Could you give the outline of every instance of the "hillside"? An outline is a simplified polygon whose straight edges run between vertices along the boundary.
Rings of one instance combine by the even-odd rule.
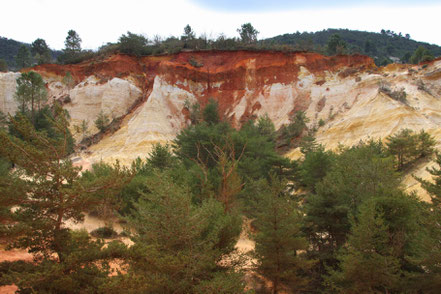
[[[138,58],[125,55],[114,55],[101,62],[86,62],[75,65],[44,65],[33,68],[45,77],[51,100],[64,101],[64,106],[70,113],[73,125],[78,125],[84,120],[88,121],[90,135],[98,133],[93,124],[101,110],[117,122],[113,130],[106,133],[100,141],[78,154],[76,162],[85,166],[101,160],[110,161],[117,159],[128,165],[133,159],[146,156],[154,143],[164,143],[174,139],[177,133],[189,123],[189,111],[185,104],[197,101],[204,106],[211,96],[218,101],[223,117],[237,127],[249,119],[267,114],[278,129],[289,122],[289,117],[297,110],[304,110],[310,120],[310,126],[318,126],[320,119],[325,123],[316,133],[317,141],[334,150],[339,144],[352,145],[369,138],[382,139],[406,127],[418,131],[424,129],[437,139],[437,148],[441,148],[441,133],[439,129],[441,122],[441,60],[434,61],[426,66],[396,65],[378,68],[369,57],[359,55],[326,57],[315,53],[290,53],[259,51],[208,51],[202,52],[186,52],[158,57],[148,57]],[[13,99],[16,74],[4,73],[0,75],[0,110],[13,113],[17,107]],[[402,90],[408,95],[405,102],[399,102],[378,89],[384,85],[395,91]],[[75,79],[75,86],[71,89],[61,82],[68,70]],[[424,169],[428,162],[417,168],[416,173],[424,177],[428,176]],[[406,184],[410,188],[416,187],[416,182],[410,176]],[[287,154],[292,158],[296,158],[301,154],[296,149]],[[192,66],[194,59],[200,66]]]
[[[0,36],[0,59],[2,59],[6,61],[10,70],[12,69],[12,70],[16,68],[15,56],[17,55],[19,48],[23,45],[28,46],[26,47],[30,48],[30,44],[20,42]],[[61,52],[62,51],[51,50],[53,59],[57,59],[56,58]]]
[[[261,208],[268,209],[274,215],[279,215],[270,202],[264,201],[257,208],[257,214],[254,208],[254,194],[256,199],[283,200],[278,206],[288,210],[281,210],[283,215],[297,207],[298,215],[308,213],[305,217],[315,215],[323,219],[324,226],[333,228],[335,223],[339,226],[341,220],[346,221],[350,213],[349,208],[344,215],[335,219],[335,209],[342,210],[341,202],[333,203],[329,201],[320,202],[320,210],[313,211],[310,207],[317,207],[313,198],[321,195],[313,192],[302,196],[304,207],[298,208],[291,195],[283,201],[284,194],[279,191],[288,191],[289,187],[287,184],[280,185],[275,192],[266,194],[266,190],[255,189],[253,184],[260,181],[248,176],[254,172],[255,162],[266,162],[269,158],[275,166],[288,170],[296,168],[293,162],[288,161],[275,152],[273,143],[265,133],[253,132],[251,138],[242,135],[258,127],[249,125],[240,129],[248,120],[267,115],[278,130],[289,123],[293,114],[300,110],[304,112],[309,120],[309,130],[316,129],[315,134],[318,143],[323,144],[329,150],[340,150],[340,144],[359,147],[336,154],[329,154],[327,158],[335,158],[334,166],[339,172],[329,171],[322,182],[316,185],[324,188],[324,193],[333,199],[338,199],[339,195],[347,193],[356,197],[365,197],[363,193],[369,189],[373,195],[363,201],[379,199],[391,206],[386,216],[391,217],[397,215],[400,222],[404,220],[420,224],[415,231],[424,231],[424,226],[435,224],[434,231],[438,228],[435,222],[425,222],[425,217],[430,211],[428,206],[413,198],[401,193],[402,190],[412,191],[418,189],[418,196],[426,201],[430,198],[420,188],[412,174],[425,179],[431,178],[425,168],[434,164],[426,157],[418,160],[411,170],[407,170],[404,179],[397,173],[392,160],[376,153],[374,145],[365,150],[358,142],[373,139],[383,139],[405,128],[418,131],[423,129],[435,138],[436,149],[441,150],[441,132],[439,128],[441,121],[441,59],[436,60],[419,65],[392,64],[385,67],[376,67],[372,58],[362,55],[323,56],[317,53],[305,52],[292,52],[258,51],[197,51],[158,56],[138,57],[120,54],[115,54],[101,60],[86,61],[73,65],[46,64],[31,68],[43,76],[50,99],[47,103],[60,102],[70,115],[70,126],[79,144],[76,152],[70,158],[74,166],[79,166],[90,171],[82,173],[86,182],[80,182],[81,179],[74,179],[75,183],[63,181],[53,176],[53,170],[64,167],[60,160],[53,160],[52,155],[43,160],[39,149],[34,158],[17,156],[12,159],[20,159],[23,166],[29,162],[33,173],[40,163],[50,176],[44,176],[54,183],[42,189],[36,189],[36,195],[49,196],[56,201],[35,201],[44,209],[32,209],[45,217],[49,213],[59,215],[62,207],[73,207],[71,211],[82,209],[91,214],[106,210],[105,206],[99,206],[99,201],[104,195],[110,199],[121,199],[121,204],[135,205],[133,211],[130,206],[123,207],[130,210],[131,216],[140,215],[140,203],[148,203],[147,209],[141,214],[151,218],[140,218],[136,223],[130,221],[131,217],[126,216],[125,227],[134,228],[135,235],[128,240],[127,235],[120,235],[114,244],[120,246],[122,256],[115,251],[110,239],[105,240],[107,245],[99,239],[98,258],[103,262],[101,252],[109,248],[111,254],[108,258],[110,265],[122,270],[117,276],[110,272],[104,272],[103,277],[120,284],[119,279],[132,279],[130,269],[136,269],[133,260],[149,260],[155,255],[147,251],[151,243],[137,237],[139,232],[147,231],[155,240],[166,230],[165,239],[167,243],[170,238],[183,235],[184,239],[177,239],[177,249],[158,250],[154,252],[168,252],[169,256],[164,264],[168,268],[173,256],[182,256],[187,247],[181,247],[182,241],[202,223],[205,217],[215,220],[214,224],[231,223],[224,221],[235,213],[231,208],[234,197],[218,197],[219,202],[209,194],[206,200],[216,204],[212,210],[198,210],[199,204],[194,204],[190,194],[181,187],[173,183],[174,179],[166,173],[174,168],[173,175],[177,175],[186,181],[187,177],[200,178],[199,169],[194,170],[178,163],[178,157],[161,157],[154,153],[164,147],[153,145],[157,143],[168,143],[177,138],[176,145],[182,144],[182,135],[177,136],[183,128],[190,138],[202,130],[203,134],[208,130],[217,136],[222,133],[222,128],[228,127],[229,132],[224,134],[226,145],[234,135],[243,145],[243,150],[237,161],[232,157],[232,161],[248,163],[245,168],[239,176],[244,179],[243,192],[246,197],[243,214],[237,214],[238,218],[234,229],[236,236],[228,242],[240,252],[259,252],[259,246],[269,246],[269,250],[273,250],[274,246],[272,242],[263,242],[247,232],[263,232]],[[17,102],[13,99],[16,88],[16,80],[21,73],[0,73],[0,111],[13,114],[17,109]],[[237,280],[242,289],[244,280],[248,289],[262,290],[266,287],[276,287],[276,282],[269,283],[271,278],[268,274],[261,274],[251,267],[251,262],[258,261],[259,255],[252,255],[257,257],[242,264],[232,263],[236,271],[239,266],[246,272],[242,280]],[[117,220],[104,213],[98,215],[103,219],[98,219],[88,216],[83,223],[66,214],[63,227],[56,227],[57,222],[49,221],[55,224],[53,231],[68,228],[84,228],[93,236],[104,227]],[[88,180],[101,173],[105,174],[114,169],[121,170],[118,164],[113,168],[102,163],[113,163],[117,159],[122,165],[129,166],[137,157],[144,158],[150,156],[161,164],[167,164],[161,172],[156,166],[143,170],[140,165],[127,172],[118,172],[111,177],[105,178],[98,176],[96,186]],[[274,220],[273,225],[267,227],[279,232],[275,237],[283,243],[296,234],[302,234],[298,228],[303,223],[310,224],[298,218],[288,218],[268,217],[269,221]],[[205,265],[207,259],[201,257],[194,252],[208,252],[205,246],[195,249],[194,244],[213,244],[219,253],[217,236],[215,242],[187,242],[190,249],[189,258],[179,263],[186,270],[190,259],[203,260]],[[23,249],[13,252],[0,250],[0,261],[30,260],[31,256]],[[190,139],[190,144],[185,148],[197,156],[197,160],[188,162],[195,167],[200,167],[203,172],[208,169],[199,152],[200,144]],[[80,264],[73,268],[69,262],[69,270],[74,273],[89,269],[88,264],[95,266],[95,261],[91,257],[89,247],[74,250],[75,257],[82,249],[86,254],[86,267],[76,261],[81,259],[74,259],[75,264]],[[205,121],[186,129],[191,123],[191,105],[197,101],[204,109],[203,113]],[[58,276],[46,278],[48,270],[41,273],[45,280],[37,279],[40,287],[52,286],[54,280],[66,281],[66,276],[77,278],[74,274],[66,275],[64,271]],[[102,132],[98,131],[93,123],[102,112],[114,120],[111,126]],[[171,291],[157,290],[151,291],[137,290],[145,285],[150,286],[150,281],[139,283],[121,283],[124,289],[133,284],[134,291],[121,291],[133,293],[166,293]],[[67,190],[78,183],[80,188],[92,186],[91,192],[98,198],[86,198],[88,205],[78,202],[84,200],[76,189]],[[399,197],[400,201],[411,201],[421,207],[421,214],[412,214],[403,210],[404,206],[393,197]],[[19,145],[12,145],[9,140],[4,139],[7,135],[3,133],[2,142],[3,152],[24,154]],[[21,280],[5,280],[7,287],[0,287],[0,293],[13,293],[18,287],[23,288]],[[51,149],[53,143],[60,144],[61,148],[66,148],[66,139],[57,141],[42,140],[44,144],[41,150],[49,154],[46,150],[55,150],[54,155],[58,156],[57,148]],[[236,257],[233,251],[230,255],[218,255],[209,262],[216,265],[220,262],[227,264]],[[18,195],[27,195],[11,180],[12,184],[2,185],[8,189],[1,190]],[[183,275],[170,282],[180,268],[173,267],[169,278],[161,279],[167,284],[176,284],[181,280]],[[206,112],[210,105],[215,105],[216,112],[212,112],[217,122],[212,124],[205,118]],[[33,226],[27,235],[40,232],[39,222],[33,217],[26,220]],[[398,196],[383,194],[382,190],[388,187],[389,182],[400,192]],[[284,156],[293,159],[297,159],[303,156],[298,149],[289,150]],[[213,165],[213,171],[222,170],[224,177],[230,172],[223,169],[228,164],[219,160],[219,165]],[[161,194],[147,194],[143,189],[147,187],[164,189]],[[146,266],[138,277],[150,277],[149,271],[156,272],[156,265],[153,270]],[[326,158],[320,157],[317,162],[319,170],[326,169]],[[322,289],[321,280],[312,280],[310,289]],[[66,262],[61,258],[57,260],[51,259],[54,267],[58,268]],[[75,131],[75,126],[81,125],[86,121],[87,131]],[[439,239],[434,239],[433,252],[438,254]],[[205,230],[194,233],[195,240],[203,238]],[[293,224],[297,227],[289,233],[281,229]],[[366,150],[378,154],[366,161]],[[230,122],[233,127],[241,130],[235,130],[225,123],[218,123],[220,117],[224,120]],[[182,293],[213,293],[217,291],[204,291],[200,292],[189,290]],[[67,173],[79,175],[80,169],[69,169]],[[27,202],[18,197],[18,205],[28,206]],[[224,190],[219,190],[222,195],[229,195],[229,186]],[[215,270],[202,268],[200,272],[204,274]],[[269,172],[271,168],[258,168],[259,172]],[[204,155],[216,159],[206,146],[208,153]],[[217,144],[207,138],[204,142],[209,142],[216,148]],[[105,282],[103,287],[107,290],[108,284],[114,288],[114,284]],[[149,246],[139,247],[140,239]],[[266,153],[265,146],[271,146],[271,153]],[[408,280],[403,277],[403,284],[408,288]],[[234,290],[227,293],[243,293],[243,290]],[[89,136],[89,140],[81,140],[85,133]],[[207,227],[219,227],[207,221]],[[309,250],[309,246],[307,242],[301,250]],[[310,151],[319,154],[331,153],[323,151]],[[308,153],[303,161],[297,162],[302,165],[307,161]],[[220,156],[225,156],[222,149],[218,146]],[[43,187],[36,181],[30,180],[37,185],[31,187]],[[324,236],[328,234],[317,230],[319,236]],[[30,140],[34,140],[35,133],[31,131]],[[63,288],[66,283],[58,283],[57,287]],[[83,230],[81,239],[89,235]],[[235,147],[231,144],[230,151],[234,154]],[[417,235],[408,240],[420,240]],[[295,247],[286,252],[298,252]],[[296,293],[288,291],[279,291],[279,293]],[[65,189],[73,194],[63,194]],[[50,293],[59,293],[64,291],[55,290]],[[124,247],[123,243],[130,244],[129,248]],[[137,202],[135,196],[143,197]],[[184,229],[180,230],[180,224],[185,225]],[[129,259],[125,257],[133,255],[134,259]],[[23,273],[16,270],[18,277]],[[72,289],[79,289],[74,283]],[[185,194],[187,198],[177,198]],[[332,219],[329,215],[326,211],[331,211]],[[184,219],[188,212],[193,213]],[[240,218],[244,220],[241,228]],[[396,91],[401,94],[397,99]],[[418,279],[416,286],[421,287]],[[67,82],[67,76],[73,80]],[[136,174],[130,174],[139,168]],[[64,182],[65,186],[56,186]],[[420,252],[432,252],[424,249]],[[137,252],[144,254],[140,258]],[[308,272],[308,281],[312,275]],[[356,151],[357,157],[351,156]],[[357,273],[361,266],[356,266]],[[260,158],[262,150],[265,155]],[[357,198],[346,198],[350,201]],[[210,101],[212,97],[217,103]],[[101,163],[92,167],[93,163]],[[310,236],[316,235],[315,230]],[[345,189],[335,189],[341,186]],[[161,197],[146,197],[156,195]],[[162,207],[167,210],[157,210]],[[256,221],[250,221],[256,216]],[[216,289],[219,284],[216,279]],[[229,229],[219,231],[223,233]],[[64,222],[61,216],[60,223]],[[159,224],[155,227],[150,224]],[[121,228],[116,226],[116,231]],[[372,267],[367,272],[371,273]],[[28,274],[25,268],[24,274]],[[9,285],[14,281],[15,285]],[[98,288],[101,284],[93,287]],[[307,255],[304,260],[308,260]]]
[[[382,62],[385,58],[396,57],[407,62],[409,57],[420,45],[431,51],[434,56],[441,56],[441,47],[433,44],[415,41],[405,34],[390,32],[392,31],[384,31],[380,33],[342,29],[328,29],[323,31],[313,32],[299,32],[281,35],[263,40],[263,43],[268,44],[289,45],[302,50],[309,50],[314,49],[319,51],[323,51],[329,39],[333,34],[337,34],[349,44],[349,52],[359,53],[367,55],[375,59],[376,63]],[[404,58],[407,53],[408,58]]]

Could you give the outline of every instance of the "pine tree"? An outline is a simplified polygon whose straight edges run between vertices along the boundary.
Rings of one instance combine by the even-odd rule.
[[[421,184],[424,189],[428,192],[431,199],[432,204],[436,209],[441,211],[441,153],[437,153],[435,161],[438,167],[432,167],[427,169],[428,172],[432,175],[433,179],[434,182],[429,181],[416,177],[416,178]]]
[[[94,123],[95,123],[95,126],[102,132],[104,132],[109,124],[110,122],[110,120],[107,114],[106,114],[101,110],[97,118]]]
[[[105,244],[103,240],[93,240],[85,230],[79,231],[66,231],[65,238],[63,243],[64,251],[66,258],[63,262],[59,262],[55,259],[48,258],[35,260],[31,263],[21,261],[0,263],[0,284],[5,285],[14,283],[19,289],[19,293],[63,293],[67,294],[86,293],[104,293],[99,290],[103,288],[112,280],[109,276],[112,272],[109,261],[125,258],[126,248],[122,243],[115,241]]]
[[[219,109],[218,102],[211,98],[210,99],[204,109],[202,114],[203,118],[203,119],[207,124],[212,125],[219,123],[220,121]]]
[[[193,40],[195,38],[195,34],[193,30],[189,24],[187,24],[184,28],[184,34],[181,38],[182,40],[187,41]]]
[[[15,96],[15,98],[19,103],[21,107],[21,112],[25,113],[29,103],[31,107],[31,119],[34,124],[35,122],[35,117],[36,107],[39,111],[41,108],[41,104],[47,100],[47,92],[45,87],[45,83],[42,77],[37,73],[33,71],[22,73],[17,80],[17,86]]]
[[[0,202],[3,221],[0,228],[2,239],[6,238],[9,242],[9,248],[23,248],[33,255],[35,261],[24,266],[19,262],[5,263],[0,266],[2,273],[2,282],[15,283],[23,293],[78,293],[78,288],[90,293],[97,293],[98,289],[107,279],[109,272],[108,260],[119,257],[124,253],[124,246],[109,243],[105,249],[103,241],[92,241],[86,232],[74,232],[66,227],[67,222],[81,222],[84,217],[84,212],[115,196],[131,175],[128,171],[116,164],[106,175],[95,177],[91,180],[80,173],[81,168],[73,166],[72,161],[66,157],[69,153],[69,136],[67,114],[59,105],[55,105],[52,116],[47,118],[53,126],[52,131],[58,133],[49,137],[47,132],[38,132],[25,116],[20,114],[15,118],[10,117],[10,122],[19,136],[8,135],[5,130],[0,130],[0,155],[6,158],[15,165],[15,170],[9,170],[5,177],[8,181],[0,181]]]
[[[77,32],[73,30],[69,30],[68,33],[68,35],[65,40],[65,49],[63,49],[67,52],[70,52],[77,53],[81,52],[81,43],[82,41]]]
[[[335,157],[333,153],[329,151],[325,151],[322,145],[315,147],[311,145],[307,147],[304,146],[305,156],[299,167],[298,174],[299,178],[298,180],[301,185],[307,188],[312,192],[316,192],[315,188],[316,184],[320,182],[326,175],[330,169],[333,164]]]
[[[247,44],[251,44],[256,42],[257,40],[257,36],[259,33],[252,25],[251,23],[244,23],[246,24],[242,24],[241,26],[237,31],[239,34],[243,43]]]
[[[32,62],[32,58],[29,49],[24,45],[22,45],[19,49],[19,50],[16,57],[15,58],[16,63],[19,69],[24,68],[31,66]]]
[[[240,274],[233,272],[228,265],[221,262],[224,257],[231,252],[240,232],[241,222],[239,216],[232,214],[225,214],[221,203],[212,199],[203,202],[201,206],[193,204],[191,195],[186,187],[175,183],[167,173],[160,173],[156,172],[146,179],[149,192],[143,193],[135,205],[131,215],[127,220],[130,227],[134,233],[132,237],[134,244],[131,248],[130,268],[127,275],[121,276],[119,281],[110,293],[124,287],[126,293],[242,293],[243,285],[240,279]]]
[[[418,137],[417,152],[420,158],[421,157],[426,157],[432,155],[434,152],[434,147],[436,143],[435,139],[429,134],[423,130],[422,129],[418,135]]]
[[[52,59],[50,50],[44,39],[38,38],[31,45],[31,51],[36,59],[38,64],[42,64],[49,63]]]
[[[65,47],[63,50],[63,54],[58,57],[59,62],[68,63],[78,62],[78,58],[81,54],[82,51],[81,46],[81,41],[82,41],[77,32],[73,30],[69,30],[66,38],[64,44],[65,42]]]
[[[428,192],[431,198],[430,209],[430,217],[429,221],[425,226],[431,230],[432,240],[426,240],[424,241],[426,256],[421,261],[422,265],[425,267],[427,274],[423,276],[416,276],[416,280],[422,287],[426,293],[437,293],[441,286],[441,230],[440,226],[441,222],[441,154],[437,152],[435,161],[437,166],[426,169],[432,176],[432,181],[423,180],[422,178],[414,177],[420,182],[422,187]]]
[[[382,213],[377,211],[373,202],[369,202],[361,208],[358,217],[358,222],[353,221],[351,232],[344,250],[338,255],[341,271],[332,271],[330,275],[327,279],[327,283],[341,293],[388,293],[393,290],[395,290],[400,277],[400,264],[398,259],[393,255],[393,251],[389,243],[389,229],[386,224]]]
[[[392,155],[396,156],[397,162],[397,169],[402,170],[407,163],[414,159],[417,155],[417,138],[410,129],[404,129],[399,132],[388,137],[387,138],[388,142],[386,144],[388,147],[389,151]]]
[[[175,164],[176,160],[176,159],[171,152],[169,144],[162,145],[158,143],[154,145],[152,150],[149,154],[147,161],[148,164],[152,167],[161,170],[168,168],[170,168]]]
[[[272,282],[272,293],[279,293],[282,289],[287,287],[292,289],[296,292],[306,289],[308,283],[307,272],[311,267],[314,261],[309,261],[299,252],[306,250],[308,246],[306,239],[301,236],[301,213],[295,201],[286,195],[287,187],[286,183],[274,177],[272,177],[270,186],[263,187],[257,204],[258,210],[256,217],[255,225],[258,232],[253,236],[256,243],[254,255],[257,260],[256,268],[258,272],[262,274]]]
[[[274,124],[271,120],[267,114],[265,114],[265,115],[258,118],[256,127],[261,135],[267,137],[270,142],[274,142],[276,137],[276,133]]]
[[[343,40],[339,34],[333,34],[329,39],[326,46],[326,51],[328,55],[339,55],[344,54],[347,48],[347,42]]]
[[[342,149],[340,154],[336,156],[331,167],[321,181],[315,185],[315,193],[308,195],[305,201],[305,220],[303,229],[311,245],[308,249],[309,256],[320,261],[316,269],[320,276],[329,268],[335,268],[338,263],[336,255],[345,244],[351,228],[350,216],[356,216],[360,205],[364,202],[386,191],[397,191],[400,182],[398,175],[395,171],[392,159],[387,157],[375,143],[362,143],[357,146]]]
[[[83,212],[101,201],[96,195],[96,191],[109,191],[121,187],[129,175],[127,171],[116,165],[111,174],[105,178],[101,178],[96,181],[83,181],[79,167],[74,167],[71,161],[66,157],[69,153],[68,146],[68,124],[65,111],[57,104],[54,109],[54,118],[51,122],[59,135],[50,137],[44,132],[38,132],[25,116],[10,117],[11,124],[21,137],[8,135],[4,130],[0,130],[0,154],[15,164],[16,168],[14,180],[1,188],[0,192],[3,202],[7,202],[9,207],[14,206],[18,208],[11,212],[10,216],[17,224],[5,227],[6,233],[12,236],[17,236],[12,246],[27,249],[32,253],[47,259],[55,253],[60,262],[65,260],[63,241],[68,235],[68,230],[64,228],[67,221],[81,221],[84,216]],[[108,193],[108,198],[113,194]]]

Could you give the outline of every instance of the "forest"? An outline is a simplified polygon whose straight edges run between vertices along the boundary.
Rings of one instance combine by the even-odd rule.
[[[0,134],[0,235],[5,249],[26,249],[33,257],[32,261],[0,262],[0,285],[16,284],[21,293],[438,293],[441,285],[441,155],[436,152],[434,139],[423,130],[419,132],[404,129],[382,140],[361,142],[353,146],[341,146],[332,152],[314,140],[315,128],[308,127],[308,119],[301,110],[293,114],[289,123],[277,131],[267,115],[250,120],[236,130],[219,112],[217,101],[210,99],[206,105],[186,103],[191,121],[170,144],[154,146],[151,152],[127,167],[120,164],[99,162],[84,171],[73,163],[70,156],[76,147],[69,127],[69,115],[60,105],[44,106],[45,93],[38,73],[23,73],[17,82],[17,98],[21,105],[15,116],[2,116]],[[400,184],[402,178],[417,162],[435,160],[438,165],[430,170],[434,181],[418,179],[431,197],[431,202],[422,202],[416,193],[406,193]],[[121,234],[115,233],[111,222],[90,234],[84,230],[72,230],[68,224],[82,222],[86,214],[94,214],[105,220],[114,219],[125,228]],[[234,247],[243,231],[256,243],[254,249],[245,255]],[[282,156],[286,145],[300,148],[303,156],[296,161]]]
[[[119,53],[143,56],[173,54],[183,51],[194,50],[262,50],[290,52],[295,51],[301,51],[316,52],[324,55],[349,54],[362,54],[372,57],[377,65],[383,66],[395,62],[416,64],[422,62],[431,60],[441,55],[441,47],[436,45],[412,40],[409,34],[396,33],[390,30],[383,30],[379,33],[342,29],[329,29],[321,31],[286,34],[264,39],[258,39],[259,31],[250,23],[244,23],[237,30],[239,37],[231,37],[221,34],[215,38],[209,37],[205,32],[197,36],[195,30],[189,25],[185,25],[182,36],[172,36],[165,38],[155,34],[152,38],[129,32],[120,36],[117,42],[109,42],[95,50],[85,50],[81,48],[81,38],[75,30],[69,30],[65,42],[65,48],[61,50],[51,50],[44,39],[38,38],[31,44],[26,44],[10,39],[0,37],[0,71],[17,70],[38,64],[51,63],[71,64],[93,59],[99,59],[112,54]]]

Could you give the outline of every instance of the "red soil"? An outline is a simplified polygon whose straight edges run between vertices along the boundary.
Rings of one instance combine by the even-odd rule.
[[[37,66],[33,68],[44,76],[61,78],[69,71],[77,83],[82,81],[89,76],[93,75],[105,82],[116,77],[133,79],[139,88],[143,90],[145,99],[150,95],[155,77],[159,76],[168,83],[179,87],[193,93],[203,106],[211,98],[218,100],[221,113],[227,114],[232,110],[234,103],[241,99],[248,90],[253,90],[254,96],[265,91],[264,87],[275,83],[284,84],[291,84],[297,82],[297,76],[302,66],[317,76],[324,76],[325,71],[336,72],[344,72],[344,76],[351,73],[376,68],[371,57],[359,55],[326,57],[316,53],[297,52],[251,51],[214,51],[181,52],[173,55],[155,56],[144,57],[140,58],[121,54],[113,55],[103,60],[91,60],[75,65],[59,65],[53,64]],[[244,114],[239,120],[242,121],[250,116],[260,106],[250,101]],[[301,110],[307,106],[309,97],[301,97],[307,100],[295,106],[296,110]]]

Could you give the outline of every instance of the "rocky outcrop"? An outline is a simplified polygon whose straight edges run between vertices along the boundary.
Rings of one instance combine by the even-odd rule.
[[[310,125],[318,127],[317,140],[329,148],[336,148],[338,144],[353,145],[361,140],[385,138],[403,128],[410,128],[417,131],[424,129],[433,135],[441,143],[441,81],[441,59],[422,66],[398,65],[394,64],[383,68],[377,68],[369,57],[359,55],[326,57],[315,53],[297,52],[293,53],[260,51],[204,51],[200,52],[185,52],[172,55],[137,58],[124,55],[115,55],[103,60],[96,60],[70,66],[50,65],[37,66],[33,69],[41,73],[47,82],[51,100],[61,100],[71,115],[74,124],[88,119],[90,127],[100,111],[122,120],[119,129],[105,135],[102,139],[80,155],[84,162],[91,163],[101,160],[111,161],[118,159],[127,165],[137,156],[146,157],[153,143],[171,141],[188,122],[188,111],[185,107],[185,101],[206,104],[209,98],[215,98],[219,103],[221,114],[237,128],[246,120],[267,114],[278,128],[289,122],[289,117],[298,110],[304,110],[310,119]],[[8,84],[10,86],[0,88],[0,109],[14,109],[10,102],[15,88],[13,74],[0,74],[0,85]],[[69,88],[61,82],[68,71],[76,81]],[[406,100],[400,100],[387,93],[396,91],[406,92]],[[405,181],[410,189],[416,186],[412,177]],[[287,156],[294,158],[299,156],[298,150],[293,150]],[[426,178],[423,165],[415,172]],[[96,132],[92,127],[91,133]]]
[[[9,72],[5,73],[0,72],[0,110],[5,114],[9,114],[7,113],[14,114],[18,107],[16,100],[14,98],[14,94],[16,90],[16,80],[20,74],[16,73]]]
[[[75,86],[72,90],[68,91],[68,99],[65,107],[69,112],[72,119],[72,124],[78,124],[84,120],[89,122],[89,126],[93,127],[93,122],[101,111],[111,119],[114,119],[126,115],[135,102],[142,97],[142,91],[129,81],[118,78],[113,78],[107,82],[100,84],[95,76],[91,76]]]

